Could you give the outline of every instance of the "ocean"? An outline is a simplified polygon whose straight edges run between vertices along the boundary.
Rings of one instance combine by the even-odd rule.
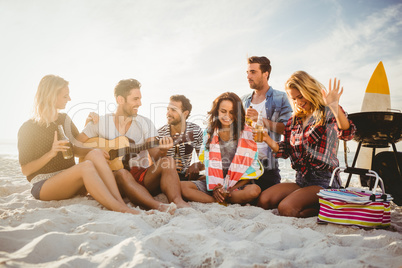
[[[0,142],[0,177],[23,177],[23,174],[21,172],[18,160],[18,154],[17,143],[15,142],[6,142],[2,141],[4,142]]]
[[[20,168],[18,161],[18,153],[17,142],[4,141],[0,141],[0,177],[23,177]],[[282,178],[282,182],[293,182],[295,179],[295,171],[291,167],[289,159],[278,159],[279,163],[280,173]],[[345,166],[343,148],[340,147],[338,155],[338,158],[340,162],[340,166]],[[352,163],[355,152],[350,150],[347,155],[349,166]],[[343,180],[346,176],[342,176]]]

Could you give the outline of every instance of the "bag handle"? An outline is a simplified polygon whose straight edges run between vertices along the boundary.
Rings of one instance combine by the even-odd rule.
[[[332,184],[335,178],[335,173],[336,175],[339,170],[339,172],[343,172],[351,174],[356,174],[365,175],[370,177],[374,177],[376,178],[373,189],[372,195],[370,196],[370,200],[374,202],[376,199],[375,195],[376,193],[376,188],[378,187],[378,183],[380,182],[380,186],[382,193],[381,197],[385,202],[387,199],[387,195],[386,195],[383,181],[378,175],[375,171],[366,169],[356,168],[346,167],[348,168],[341,167],[337,167],[332,173],[331,179],[328,187],[332,187]],[[341,180],[340,176],[338,180]]]

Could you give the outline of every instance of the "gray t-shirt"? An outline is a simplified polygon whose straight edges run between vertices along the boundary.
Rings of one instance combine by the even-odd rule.
[[[138,115],[132,118],[132,122],[130,127],[127,132],[123,135],[118,131],[114,123],[114,114],[107,114],[104,116],[100,116],[99,121],[96,125],[92,121],[84,128],[83,133],[87,135],[89,138],[96,137],[100,137],[108,140],[112,140],[120,136],[125,136],[132,140],[137,144],[141,144],[145,142],[148,138],[157,136],[157,131],[154,125],[148,118]],[[142,151],[135,157],[131,158],[129,163],[131,168],[133,166],[145,167],[145,168],[149,166],[148,155],[148,151]]]
[[[237,150],[238,140],[234,140],[224,141],[220,139],[219,138],[219,143],[221,152],[222,164],[223,178],[225,178],[228,172],[229,168]]]

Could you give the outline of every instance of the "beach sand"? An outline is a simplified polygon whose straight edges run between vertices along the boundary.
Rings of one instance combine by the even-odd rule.
[[[230,205],[226,207],[216,204],[202,204],[193,202],[190,209],[178,209],[174,215],[158,212],[152,215],[131,215],[108,211],[90,197],[77,197],[69,200],[45,202],[35,200],[30,193],[31,186],[21,173],[16,159],[2,157],[0,164],[0,267],[208,267],[402,267],[402,207],[392,206],[392,225],[389,229],[368,230],[331,224],[323,225],[316,224],[316,217],[305,219],[298,219],[278,216],[277,210],[265,210],[251,206]],[[156,199],[167,200],[162,194]]]

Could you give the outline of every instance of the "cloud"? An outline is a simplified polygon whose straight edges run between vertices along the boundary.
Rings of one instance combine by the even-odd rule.
[[[320,41],[313,42],[308,48],[303,51],[303,54],[315,55],[309,59],[316,61],[317,58],[321,59],[322,65],[326,65],[326,62],[331,62],[337,64],[330,67],[333,69],[341,69],[347,67],[352,70],[368,59],[378,58],[374,55],[390,56],[388,51],[394,51],[401,39],[401,30],[400,26],[402,22],[402,4],[385,8],[368,16],[365,20],[352,25],[345,22],[345,18],[340,18],[336,24],[332,27],[328,25],[328,29],[329,33],[327,37]],[[391,55],[400,57],[402,55]]]
[[[311,72],[314,75],[326,85],[326,79],[335,76],[339,76],[348,87],[344,95],[343,99],[349,107],[356,111],[360,110],[360,100],[371,75],[379,61],[383,61],[388,74],[388,78],[397,79],[398,83],[391,84],[398,87],[391,89],[392,96],[397,101],[393,102],[396,107],[402,107],[400,100],[400,95],[402,91],[402,79],[400,75],[393,74],[395,70],[400,70],[400,63],[402,59],[401,51],[402,35],[401,31],[402,19],[402,4],[397,4],[386,7],[370,14],[362,21],[356,20],[352,20],[343,16],[342,10],[337,12],[338,16],[336,22],[332,25],[327,24],[327,29],[328,33],[326,37],[320,40],[312,40],[311,44],[296,54],[294,60],[301,61]]]
[[[276,89],[283,89],[283,84],[292,72],[303,68],[324,83],[332,76],[339,76],[346,87],[343,99],[346,108],[360,109],[360,103],[356,104],[356,99],[361,98],[368,81],[378,62],[382,59],[388,75],[391,92],[395,96],[396,106],[401,106],[401,33],[401,19],[402,5],[386,1],[375,1],[376,8],[366,2],[326,1],[211,1],[125,1],[63,1],[39,0],[34,2],[28,1],[0,1],[0,28],[3,38],[0,47],[1,98],[8,101],[0,106],[2,114],[18,114],[13,120],[6,118],[9,128],[1,134],[16,136],[16,125],[26,120],[37,84],[42,76],[48,73],[59,74],[71,82],[72,104],[100,99],[114,102],[112,89],[118,80],[131,77],[139,79],[143,85],[143,105],[141,113],[148,115],[152,103],[166,102],[172,93],[186,94],[193,102],[194,114],[205,114],[215,97],[225,91],[233,91],[241,95],[250,91],[245,75],[247,55],[267,55],[273,63],[273,74],[269,81]],[[22,103],[17,110],[15,103]],[[160,116],[164,122],[164,110]],[[25,110],[20,107],[29,107]]]

